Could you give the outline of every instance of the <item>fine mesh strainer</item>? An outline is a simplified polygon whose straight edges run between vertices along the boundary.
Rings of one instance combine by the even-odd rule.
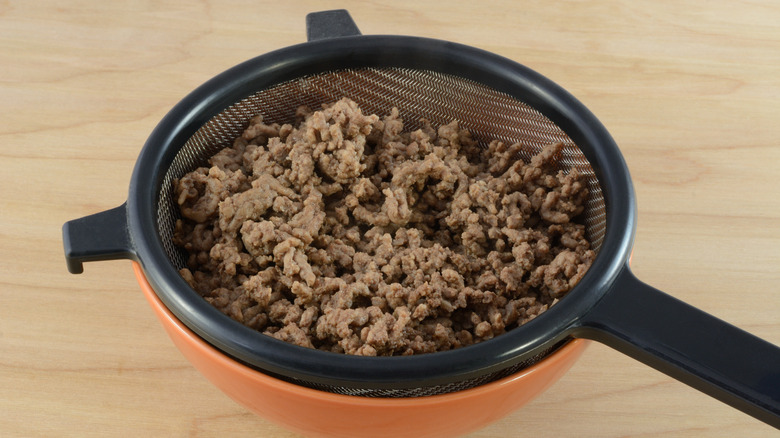
[[[639,282],[627,268],[636,223],[635,200],[629,173],[616,145],[600,122],[571,95],[539,74],[502,57],[455,43],[414,37],[361,35],[346,11],[327,11],[307,16],[309,42],[257,57],[220,74],[183,99],[159,124],[144,146],[135,168],[126,205],[64,224],[63,235],[69,271],[79,274],[85,261],[128,258],[138,261],[158,297],[188,328],[229,357],[272,376],[318,390],[367,397],[416,397],[458,391],[498,379],[539,361],[574,336],[600,341],[774,426],[780,428],[780,348],[747,333]],[[201,298],[177,273],[185,258],[170,241],[179,210],[172,199],[173,180],[206,163],[209,156],[232,143],[255,114],[263,114],[265,122],[288,123],[300,104],[315,108],[348,96],[366,113],[385,113],[397,106],[408,129],[424,117],[437,126],[457,119],[483,146],[492,139],[524,143],[528,158],[548,143],[559,141],[565,145],[558,165],[565,171],[576,168],[587,177],[590,193],[585,213],[587,232],[598,255],[586,276],[562,301],[529,323],[491,340],[452,351],[406,357],[355,357],[297,347],[261,334],[228,318]]]

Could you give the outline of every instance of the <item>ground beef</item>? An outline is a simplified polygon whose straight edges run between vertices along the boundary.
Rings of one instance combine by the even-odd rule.
[[[253,117],[243,134],[230,146],[209,159],[210,167],[197,168],[174,183],[182,218],[176,223],[174,243],[188,253],[187,267],[180,274],[204,298],[230,317],[269,336],[310,348],[357,355],[405,355],[453,349],[495,337],[538,316],[566,294],[582,277],[594,259],[583,224],[576,221],[589,194],[583,177],[573,168],[567,172],[556,170],[562,147],[559,143],[547,146],[527,163],[517,157],[525,146],[494,141],[481,148],[456,121],[436,128],[423,120],[423,129],[405,133],[397,109],[384,116],[364,115],[354,102],[344,99],[315,111],[300,107],[296,125],[265,124],[262,116]]]

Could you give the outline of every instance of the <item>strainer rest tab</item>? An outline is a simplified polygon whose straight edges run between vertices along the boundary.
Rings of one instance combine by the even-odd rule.
[[[83,263],[92,261],[124,259],[135,259],[135,252],[131,244],[127,226],[126,203],[118,207],[78,219],[67,222],[63,225],[63,242],[66,260],[69,272],[74,274],[83,273]]]
[[[338,10],[333,10],[309,13],[306,17],[306,28],[308,41],[347,36],[356,36],[361,34],[356,24],[348,12],[342,8]]]

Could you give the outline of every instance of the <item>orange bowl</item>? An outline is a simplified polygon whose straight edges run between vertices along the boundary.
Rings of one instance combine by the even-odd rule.
[[[433,396],[402,398],[373,398],[336,394],[308,388],[277,379],[237,362],[201,339],[172,314],[157,297],[138,263],[133,262],[134,271],[143,293],[175,345],[200,373],[231,398],[262,417],[291,430],[313,437],[394,437],[408,435],[411,430],[418,437],[453,437],[479,429],[501,418],[532,400],[563,376],[582,354],[588,342],[580,339],[572,340],[541,361],[510,376],[466,390]]]

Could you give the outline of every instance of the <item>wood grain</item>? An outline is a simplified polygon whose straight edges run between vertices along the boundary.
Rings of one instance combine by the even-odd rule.
[[[620,145],[633,176],[639,201],[639,219],[633,268],[643,281],[780,345],[780,196],[780,4],[770,1],[527,1],[453,2],[444,8],[417,1],[317,2],[219,1],[105,2],[92,0],[68,1],[0,2],[0,304],[0,437],[90,436],[287,437],[296,436],[251,414],[207,383],[173,347],[138,291],[128,261],[91,263],[80,277],[66,273],[59,230],[65,221],[119,205],[124,200],[135,159],[146,137],[165,113],[188,92],[216,74],[248,58],[305,40],[304,15],[310,11],[347,7],[364,33],[417,35],[461,42],[501,54],[539,71],[572,92],[602,120]],[[477,438],[514,436],[557,437],[764,437],[778,434],[773,429],[599,344],[593,344],[571,372],[533,403],[470,437]]]

